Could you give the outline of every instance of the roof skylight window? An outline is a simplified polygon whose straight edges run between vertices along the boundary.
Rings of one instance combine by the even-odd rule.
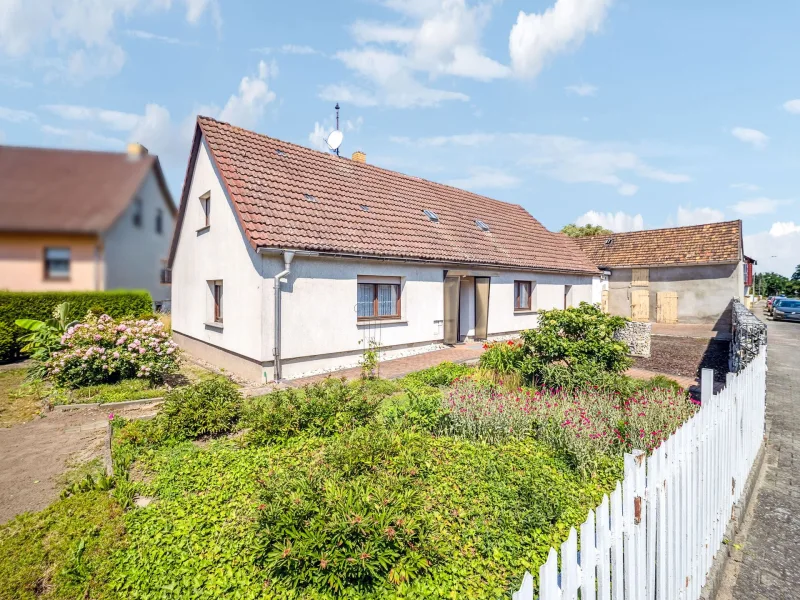
[[[423,210],[424,214],[428,217],[430,221],[437,223],[439,222],[439,218],[437,214],[434,212],[430,210],[425,209],[426,210]]]
[[[606,246],[610,246],[613,244],[614,240],[613,238],[609,238],[605,240],[605,244]]]
[[[304,198],[308,201],[317,203],[317,198],[314,196],[310,194],[304,194]]]
[[[287,153],[282,150],[278,149],[274,152],[279,156],[284,157],[288,156]]]
[[[476,220],[475,223],[479,229],[485,232],[489,232],[489,227],[486,223],[481,220]]]
[[[365,205],[360,205],[360,208],[362,211],[369,212],[370,210],[369,206]]]

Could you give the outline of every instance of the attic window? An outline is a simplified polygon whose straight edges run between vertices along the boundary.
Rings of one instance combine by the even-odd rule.
[[[424,212],[424,214],[428,217],[430,221],[437,223],[439,222],[439,218],[436,214],[435,212],[426,209],[422,211]]]
[[[605,240],[605,246],[610,246],[613,244],[614,240],[613,238],[609,238]]]
[[[489,232],[489,227],[486,223],[481,220],[476,220],[475,223],[479,229],[485,232]]]
[[[314,196],[310,194],[304,194],[304,198],[308,201],[317,203],[317,198]]]
[[[362,211],[369,212],[370,209],[369,206],[365,205],[360,205],[360,208]]]
[[[288,156],[287,153],[279,149],[275,151],[278,156],[284,157]]]

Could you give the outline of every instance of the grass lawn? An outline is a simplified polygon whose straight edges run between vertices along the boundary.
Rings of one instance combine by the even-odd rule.
[[[295,599],[508,598],[526,570],[537,571],[551,545],[558,546],[621,476],[624,444],[638,439],[638,431],[621,431],[627,441],[575,446],[579,431],[560,422],[575,411],[593,418],[592,435],[599,435],[623,419],[629,406],[595,391],[578,398],[502,391],[479,383],[452,383],[454,377],[472,373],[467,367],[449,365],[393,382],[382,380],[344,384],[334,379],[302,391],[288,390],[242,401],[230,383],[210,380],[171,395],[156,420],[115,422],[114,451],[116,487],[112,492],[89,491],[64,498],[40,513],[21,516],[0,528],[0,580],[0,598],[290,598]],[[632,409],[654,424],[668,412],[659,402],[679,398],[674,389],[648,392],[657,402]],[[136,495],[152,499],[145,508],[132,506]],[[591,462],[575,463],[585,452],[594,452]],[[546,405],[545,417],[528,408]],[[569,401],[563,413],[554,404]],[[674,427],[682,416],[669,416]]]
[[[23,384],[27,371],[25,367],[0,371],[0,427],[9,427],[32,420],[39,414],[41,405],[40,398],[34,389]]]

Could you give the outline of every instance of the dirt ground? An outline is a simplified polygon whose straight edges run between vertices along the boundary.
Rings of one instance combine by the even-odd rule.
[[[71,465],[95,459],[102,456],[109,411],[127,417],[150,415],[155,412],[155,407],[148,406],[117,410],[110,406],[98,409],[59,412],[55,411],[26,423],[0,430],[0,523],[4,523],[22,512],[41,510],[57,498],[60,492],[59,480]]]
[[[634,367],[669,374],[693,378],[699,377],[701,369],[706,368],[714,369],[717,381],[724,381],[727,368],[729,345],[727,341],[720,340],[653,335],[651,339],[651,355],[649,359],[635,358]]]

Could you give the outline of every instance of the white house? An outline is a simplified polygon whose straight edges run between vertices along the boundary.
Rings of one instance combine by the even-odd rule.
[[[281,380],[358,365],[363,349],[373,340],[381,346],[383,359],[424,351],[445,345],[512,334],[537,325],[538,311],[592,300],[592,277],[599,272],[572,240],[550,232],[521,207],[366,164],[364,153],[355,153],[352,160],[307,149],[200,116],[198,120],[170,255],[174,337],[189,353],[253,381]]]

